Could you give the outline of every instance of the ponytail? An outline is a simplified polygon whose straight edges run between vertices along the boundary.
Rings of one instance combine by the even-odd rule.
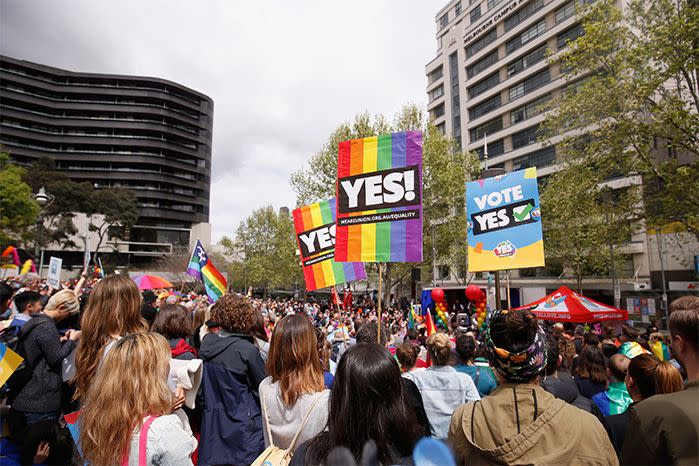
[[[628,368],[628,373],[633,379],[643,399],[645,399],[657,394],[663,394],[676,392],[682,390],[683,386],[681,376],[678,370],[670,363],[666,361],[662,362],[653,355],[649,354],[642,354],[632,359]]]

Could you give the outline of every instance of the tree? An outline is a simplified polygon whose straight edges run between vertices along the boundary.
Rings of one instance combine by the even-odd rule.
[[[299,260],[295,253],[296,249],[296,243],[292,219],[289,215],[275,212],[272,206],[266,206],[255,210],[250,216],[243,220],[236,231],[235,239],[224,237],[220,243],[226,250],[227,255],[241,257],[244,268],[245,277],[243,281],[248,285],[263,288],[266,292],[273,288],[282,287],[289,289],[295,284],[303,282]]]
[[[10,243],[16,243],[27,240],[32,226],[36,224],[40,209],[39,205],[33,200],[31,187],[23,181],[25,170],[17,165],[11,163],[8,153],[0,152],[0,244],[3,248]]]
[[[697,41],[699,35],[699,8],[687,0],[633,0],[621,10],[610,0],[601,0],[580,11],[585,33],[552,59],[559,61],[569,85],[546,118],[544,127],[546,138],[563,135],[556,147],[563,169],[588,173],[593,177],[576,186],[574,177],[566,175],[575,189],[558,192],[560,204],[582,205],[596,198],[597,183],[614,178],[636,178],[643,187],[628,194],[636,196],[636,203],[628,202],[624,220],[636,219],[643,228],[662,227],[672,223],[699,238],[699,92]],[[567,216],[556,217],[551,193],[546,220],[562,224]],[[602,200],[602,207],[610,205]]]
[[[404,106],[391,122],[382,115],[371,116],[367,113],[357,114],[352,122],[340,125],[318,152],[311,157],[307,165],[291,175],[291,186],[297,194],[297,205],[305,205],[335,196],[335,186],[337,175],[337,148],[339,143],[346,140],[366,137],[398,131],[423,130],[423,248],[425,260],[421,264],[405,263],[388,263],[383,267],[384,301],[393,288],[409,284],[411,269],[431,264],[432,236],[434,232],[435,259],[439,262],[450,264],[456,271],[465,269],[466,233],[466,222],[464,210],[465,182],[479,172],[478,160],[475,155],[458,150],[454,144],[429,123],[425,114],[417,105],[411,104]],[[429,267],[430,273],[434,267]]]
[[[63,172],[59,171],[51,158],[45,156],[34,161],[24,176],[24,180],[35,193],[43,186],[46,191],[54,196],[54,201],[44,209],[42,215],[43,219],[42,244],[56,244],[63,248],[78,246],[71,238],[78,233],[73,221],[76,212],[84,211],[90,199],[93,188],[90,183],[84,182],[80,183],[69,179]]]
[[[96,232],[99,240],[94,247],[93,261],[96,261],[103,242],[109,236],[112,240],[127,238],[130,227],[134,225],[138,217],[138,210],[136,198],[133,192],[124,188],[112,187],[110,188],[95,189],[90,198],[89,204],[85,206],[89,219],[88,231]]]

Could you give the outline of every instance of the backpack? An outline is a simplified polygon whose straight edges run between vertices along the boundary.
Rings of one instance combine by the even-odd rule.
[[[15,346],[10,348],[18,354],[23,360],[14,372],[10,376],[6,382],[6,386],[8,390],[7,399],[10,406],[18,395],[29,382],[32,379],[34,367],[28,362],[26,353],[25,344],[26,340],[33,330],[42,324],[38,324],[32,328],[27,332],[23,334],[19,330],[12,342]]]
[[[314,401],[308,410],[288,449],[282,449],[273,445],[270,425],[265,404],[264,395],[260,392],[261,400],[261,407],[265,417],[266,424],[267,436],[270,442],[270,446],[265,449],[255,460],[250,466],[289,466],[293,457],[293,452],[297,441],[308,420],[309,416],[322,396],[318,396]]]

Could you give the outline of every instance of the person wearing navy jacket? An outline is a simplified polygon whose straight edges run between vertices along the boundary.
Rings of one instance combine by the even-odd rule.
[[[217,333],[209,333],[203,338],[199,354],[204,363],[201,391],[203,399],[203,411],[199,457],[199,464],[250,464],[265,450],[258,387],[267,376],[265,365],[250,333],[254,320],[252,304],[242,295],[228,293],[220,298],[211,308],[211,320],[221,327]]]

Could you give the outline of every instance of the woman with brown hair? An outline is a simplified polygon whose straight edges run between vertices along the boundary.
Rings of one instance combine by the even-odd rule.
[[[259,386],[262,405],[263,425],[266,446],[272,445],[284,449],[295,449],[298,445],[322,432],[327,422],[329,390],[325,389],[323,372],[317,348],[317,339],[315,329],[307,317],[300,315],[290,315],[283,318],[275,327],[272,336],[267,368],[270,375]],[[292,446],[292,441],[297,435],[296,442]]]
[[[608,375],[603,353],[596,346],[586,346],[582,351],[578,359],[574,374],[575,380],[581,395],[590,399],[595,395],[606,390]]]
[[[161,334],[168,339],[170,345],[172,358],[182,360],[191,360],[197,358],[197,353],[196,349],[189,345],[189,339],[193,332],[193,323],[191,314],[184,306],[177,304],[165,304],[159,311],[152,325],[151,331]]]
[[[140,316],[142,296],[137,285],[127,275],[110,275],[96,284],[91,293],[85,310],[81,319],[82,337],[77,347],[75,360],[76,364],[76,376],[74,380],[76,385],[76,392],[74,396],[77,400],[84,396],[96,374],[97,370],[106,354],[119,339],[126,335],[148,330],[148,325]]]
[[[679,371],[668,361],[661,361],[653,355],[643,354],[632,359],[629,364],[625,380],[626,388],[633,401],[624,413],[605,417],[609,428],[608,433],[617,453],[620,453],[625,439],[627,428],[634,405],[654,395],[672,393],[683,390],[683,382]]]
[[[251,329],[254,323],[253,307],[247,298],[239,294],[227,293],[217,300],[211,309],[211,319],[221,327],[217,333],[208,333],[203,337],[199,354],[204,363],[201,391],[204,399],[199,456],[199,464],[250,464],[263,452],[264,445],[258,388],[267,375],[263,361],[251,335]]]
[[[80,417],[80,443],[84,462],[95,466],[123,464],[177,465],[191,465],[190,455],[196,447],[196,441],[177,415],[171,414],[172,394],[166,383],[170,358],[168,342],[161,336],[154,333],[136,333],[127,335],[116,342],[103,360],[102,365],[85,395]]]

